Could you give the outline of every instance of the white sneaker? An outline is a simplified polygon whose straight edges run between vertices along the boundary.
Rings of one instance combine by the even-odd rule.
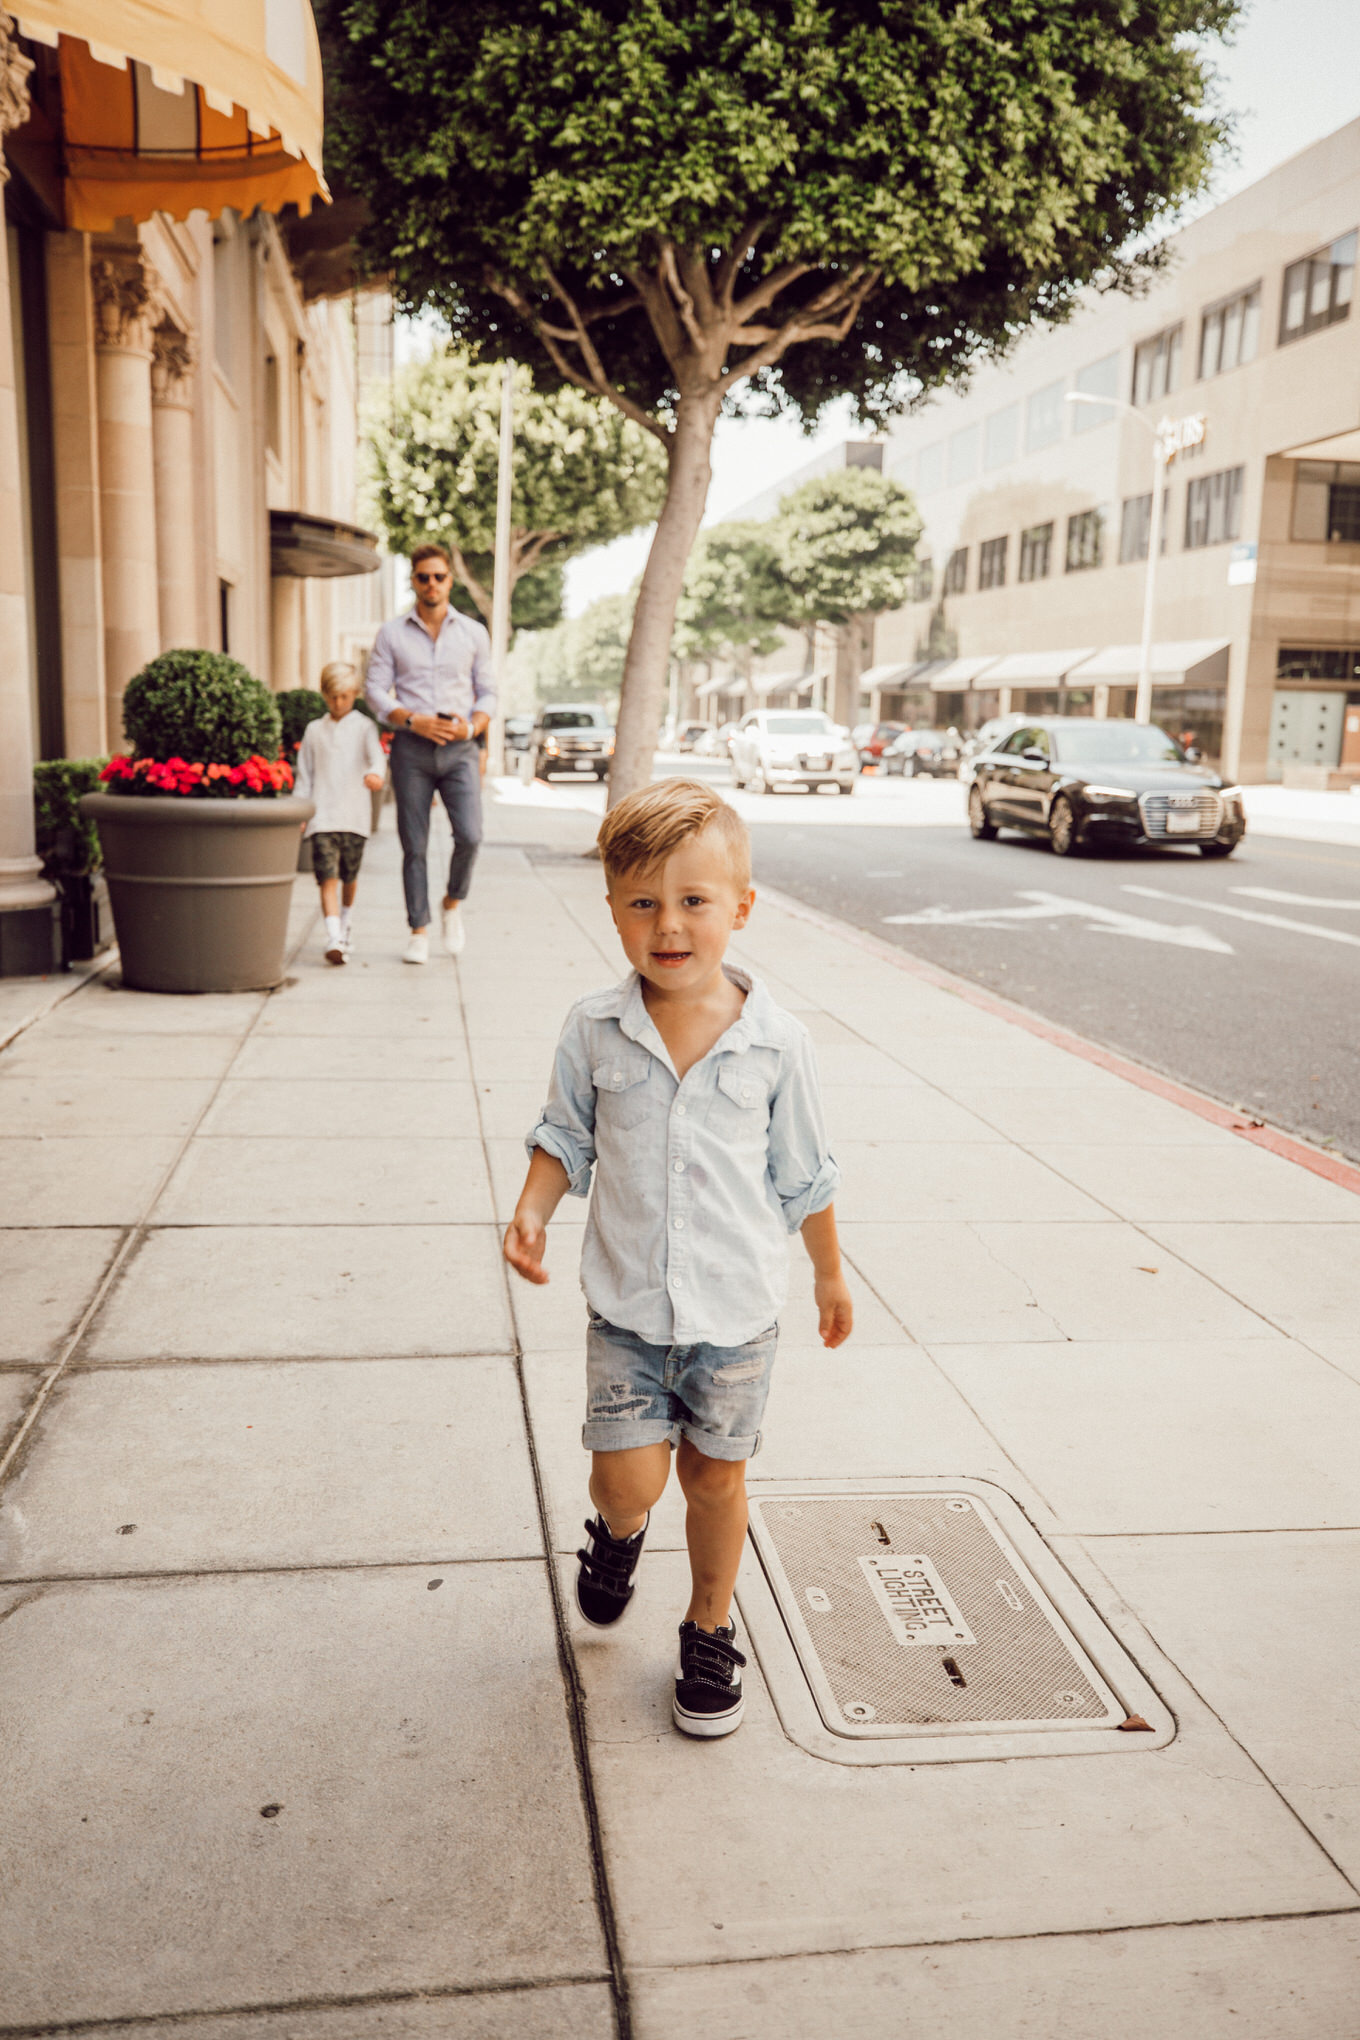
[[[457,906],[451,907],[445,906],[442,912],[442,922],[443,942],[447,952],[452,956],[458,956],[463,952],[466,942],[466,932],[461,908]]]
[[[402,959],[407,963],[423,965],[428,962],[429,948],[427,933],[412,931]]]
[[[353,953],[354,945],[354,936],[352,926],[342,926],[340,937],[341,946],[347,959]]]

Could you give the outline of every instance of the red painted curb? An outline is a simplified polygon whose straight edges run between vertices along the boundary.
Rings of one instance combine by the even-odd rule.
[[[1360,1167],[1262,1121],[1252,1120],[1187,1087],[1057,1025],[958,976],[771,887],[762,885],[759,893],[783,911],[846,940],[905,973],[959,997],[967,1003],[1118,1076],[1144,1090],[1182,1108],[1359,1196]]]

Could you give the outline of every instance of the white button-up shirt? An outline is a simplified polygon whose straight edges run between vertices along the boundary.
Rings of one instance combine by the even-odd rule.
[[[744,1344],[771,1326],[788,1292],[788,1236],[833,1200],[840,1176],[825,1138],[813,1045],[802,1023],[779,1007],[763,985],[729,966],[726,974],[748,992],[741,1014],[713,1048],[680,1079],[647,1009],[636,972],[611,990],[588,995],[572,1007],[557,1048],[548,1103],[526,1142],[561,1160],[574,1195],[587,1196],[597,1162],[582,1251],[581,1281],[588,1302],[601,1316],[655,1345]]]
[[[305,828],[308,836],[321,832],[346,832],[368,837],[371,826],[371,792],[362,784],[366,773],[386,774],[386,760],[377,728],[370,718],[353,709],[339,719],[328,714],[312,721],[305,730],[296,762],[294,793],[315,803],[316,812]]]
[[[384,722],[397,705],[416,715],[428,713],[468,719],[477,711],[495,717],[496,703],[489,635],[484,625],[450,607],[436,636],[432,638],[414,611],[381,626],[371,652],[366,679],[366,701]]]

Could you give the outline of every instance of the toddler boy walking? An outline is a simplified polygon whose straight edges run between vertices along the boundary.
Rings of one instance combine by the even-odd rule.
[[[563,1194],[593,1195],[582,1247],[581,1280],[588,1306],[586,1448],[593,1452],[587,1546],[578,1554],[577,1605],[587,1622],[608,1628],[627,1610],[650,1511],[667,1484],[672,1448],[684,1497],[692,1592],[681,1627],[672,1719],[688,1735],[717,1738],[738,1727],[745,1706],[731,1600],[747,1525],[745,1462],[757,1449],[787,1281],[787,1236],[799,1230],[813,1263],[821,1339],[838,1347],[852,1330],[852,1302],[840,1266],[832,1202],[840,1174],[826,1147],[812,1046],[805,1029],[753,978],[723,961],[732,933],[746,924],[752,906],[749,837],[736,811],[700,783],[672,779],[622,800],[598,834],[612,915],[632,972],[619,986],[578,1000],[559,1039],[548,1102],[529,1138],[529,1172],[503,1246],[506,1259],[525,1279],[542,1284],[546,1229]]]
[[[369,717],[354,713],[359,683],[355,667],[339,661],[326,665],[319,679],[329,714],[311,721],[304,733],[296,762],[295,793],[315,802],[315,812],[305,830],[312,843],[313,868],[318,881],[325,924],[325,956],[332,965],[344,965],[352,945],[351,919],[364,847],[369,834],[372,809],[369,794],[382,787],[387,765],[376,726]]]

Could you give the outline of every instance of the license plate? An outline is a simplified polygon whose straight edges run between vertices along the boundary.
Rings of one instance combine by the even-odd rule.
[[[1168,834],[1183,835],[1191,835],[1198,834],[1200,830],[1200,819],[1197,812],[1179,812],[1172,810],[1166,814],[1166,830]]]
[[[593,769],[592,762],[587,759],[578,759],[574,761],[574,769],[577,771],[588,771]]]
[[[826,757],[819,757],[807,756],[804,760],[805,769],[822,771],[827,769],[832,761]]]

